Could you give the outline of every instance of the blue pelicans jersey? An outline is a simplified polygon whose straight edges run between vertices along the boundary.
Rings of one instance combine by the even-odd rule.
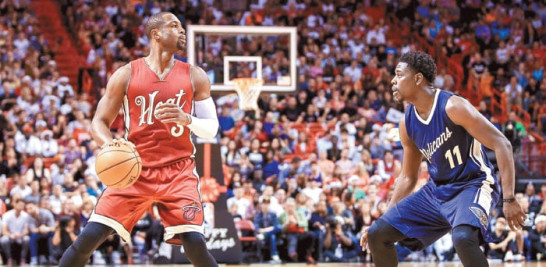
[[[485,194],[490,196],[493,190],[500,192],[500,188],[494,173],[494,169],[485,152],[480,142],[475,139],[461,126],[454,124],[447,115],[445,108],[448,100],[453,94],[447,91],[436,89],[432,111],[427,118],[421,118],[412,104],[407,107],[405,114],[405,121],[408,136],[414,143],[427,161],[431,179],[436,186],[435,195],[441,200],[447,200],[468,186],[479,186],[483,192],[475,197]],[[481,201],[476,198],[476,202]]]

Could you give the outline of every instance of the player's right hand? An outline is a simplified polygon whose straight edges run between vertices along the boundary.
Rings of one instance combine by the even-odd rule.
[[[369,227],[365,227],[362,231],[362,235],[360,240],[360,244],[363,252],[367,250],[367,239],[368,231]]]

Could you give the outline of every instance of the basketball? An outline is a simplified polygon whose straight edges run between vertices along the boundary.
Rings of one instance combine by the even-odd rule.
[[[127,144],[122,142],[115,142],[103,148],[97,155],[95,169],[100,181],[110,188],[119,189],[126,188],[134,184],[140,175],[142,167],[142,162],[138,153],[134,148]]]

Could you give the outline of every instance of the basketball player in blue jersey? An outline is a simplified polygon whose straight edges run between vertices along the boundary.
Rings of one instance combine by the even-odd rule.
[[[367,243],[377,267],[397,266],[398,262],[394,243],[399,242],[410,249],[417,250],[425,248],[448,232],[452,231],[453,244],[464,266],[480,267],[488,265],[486,257],[480,248],[480,244],[489,240],[487,229],[490,211],[495,207],[500,197],[500,186],[482,145],[494,150],[499,165],[503,192],[503,211],[512,231],[524,225],[525,215],[514,197],[514,165],[511,144],[503,135],[466,100],[449,92],[434,88],[432,84],[436,75],[436,66],[433,60],[427,53],[413,51],[402,55],[396,69],[392,84],[393,95],[396,101],[405,101],[409,102],[399,128],[404,151],[404,159],[401,173],[396,182],[394,193],[387,212],[368,229],[364,230],[361,242],[364,251]],[[427,161],[431,180],[416,193],[411,194],[417,182],[419,168],[422,158]]]

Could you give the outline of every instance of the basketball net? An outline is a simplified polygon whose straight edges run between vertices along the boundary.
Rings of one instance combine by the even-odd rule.
[[[261,87],[263,84],[263,80],[254,78],[238,78],[231,80],[234,84],[235,89],[239,97],[239,108],[246,111],[253,110],[258,114],[258,105],[257,101],[259,96],[261,92]]]

